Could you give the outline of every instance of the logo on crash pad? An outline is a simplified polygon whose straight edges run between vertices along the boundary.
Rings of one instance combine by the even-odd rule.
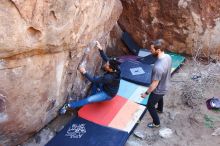
[[[85,125],[87,124],[73,124],[68,130],[66,134],[64,135],[69,137],[72,138],[81,138],[86,132],[86,130]]]
[[[131,68],[130,70],[133,76],[134,75],[140,75],[145,73],[143,69],[141,68],[143,67],[138,67],[134,68]]]

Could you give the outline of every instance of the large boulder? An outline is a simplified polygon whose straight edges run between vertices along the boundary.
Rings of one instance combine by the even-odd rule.
[[[122,10],[121,2],[118,0],[95,0],[91,1],[85,0],[8,0],[2,0],[0,4],[0,84],[0,146],[9,146],[19,144],[38,131],[54,118],[57,114],[58,109],[65,103],[65,98],[70,92],[78,98],[82,98],[85,94],[88,87],[81,75],[77,70],[78,65],[82,63],[85,65],[89,72],[93,73],[98,69],[101,62],[97,49],[94,48],[94,40],[101,40],[102,45],[106,44],[110,31],[116,23]]]
[[[220,50],[220,8],[220,0],[152,0],[121,0],[123,5],[123,11],[119,21],[120,26],[131,34],[135,40],[142,47],[148,47],[150,41],[159,38],[163,38],[170,43],[171,47],[169,48],[171,51],[193,55],[197,55],[208,56],[211,54],[217,54]]]

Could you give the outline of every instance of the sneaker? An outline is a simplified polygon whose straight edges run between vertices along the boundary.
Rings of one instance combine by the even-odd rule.
[[[162,111],[161,111],[157,109],[156,108],[157,112],[158,113],[160,114],[164,112]]]
[[[60,114],[63,115],[66,113],[68,108],[69,108],[68,104],[64,104],[64,105],[59,111]]]
[[[159,128],[161,126],[159,125],[155,125],[154,123],[150,123],[146,125],[148,126],[146,127],[151,128]]]

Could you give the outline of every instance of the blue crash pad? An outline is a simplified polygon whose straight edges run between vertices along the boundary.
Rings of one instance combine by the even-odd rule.
[[[128,48],[129,51],[133,54],[140,57],[144,57],[150,55],[151,53],[148,49],[144,48],[140,48],[138,45],[133,39],[128,32],[124,32],[122,36],[122,40]]]
[[[128,81],[138,84],[146,86],[150,85],[151,81],[152,67],[151,65],[144,64],[138,61],[126,61],[120,65],[121,69],[121,78]]]
[[[117,57],[117,61],[120,61],[118,62],[122,63],[126,61],[135,61],[140,57],[133,55],[127,55],[123,56]]]
[[[122,36],[122,40],[128,48],[129,51],[135,55],[138,55],[140,48],[137,44],[138,43],[134,42],[133,38],[130,36],[128,32],[124,32]]]
[[[137,60],[144,64],[146,64],[150,65],[155,63],[157,59],[157,57],[156,57],[151,54],[145,57],[139,58]]]
[[[138,55],[140,57],[145,57],[152,54],[148,49],[143,49],[143,48],[139,50]]]
[[[69,124],[64,127],[64,129],[59,132],[46,146],[117,146],[124,146],[128,137],[128,133],[123,131],[112,128],[99,125],[78,117],[77,117],[73,119],[72,120]]]
[[[119,89],[117,95],[127,98],[129,98],[137,88],[139,85],[137,85],[133,83],[126,81],[122,79],[121,78],[120,83]]]
[[[139,85],[126,81],[122,79],[121,78],[120,83],[119,89],[117,95],[119,95],[134,102],[144,105],[146,105],[148,101],[148,95],[146,98],[142,98],[141,95],[141,93],[143,93],[147,91],[148,87]]]
[[[149,96],[148,94],[145,98],[143,98],[141,97],[141,93],[145,93],[147,91],[148,87],[143,86],[139,85],[138,86],[136,89],[128,99],[140,104],[145,105],[147,105],[148,100]]]
[[[136,55],[140,58],[137,58],[137,60],[145,64],[154,64],[156,62],[157,58],[152,55],[148,49],[140,48],[137,44],[129,34],[128,32],[124,32],[122,36],[122,39],[123,41],[131,52],[135,55]],[[172,57],[172,72],[174,72],[184,61],[185,59],[186,58],[178,54],[169,52],[165,52],[168,54]]]

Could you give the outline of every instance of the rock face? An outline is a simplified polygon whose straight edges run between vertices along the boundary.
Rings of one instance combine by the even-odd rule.
[[[175,52],[206,56],[213,54],[219,53],[220,49],[220,8],[220,0],[153,0],[121,0],[123,5],[123,12],[120,18],[119,22],[121,27],[129,32],[140,46],[144,47],[148,47],[148,42],[154,39],[160,38],[164,38],[171,45],[170,50]]]
[[[91,1],[85,0],[19,0],[2,0],[0,4],[0,84],[0,146],[7,146],[15,145],[22,142],[35,133],[53,119],[57,114],[57,112],[64,102],[66,97],[70,92],[78,98],[84,96],[88,86],[85,82],[80,74],[77,70],[78,65],[82,63],[85,65],[89,72],[94,73],[99,67],[101,60],[97,51],[94,47],[94,40],[100,40],[103,45],[108,37],[110,31],[116,23],[122,10],[121,4],[119,0],[95,0]]]

